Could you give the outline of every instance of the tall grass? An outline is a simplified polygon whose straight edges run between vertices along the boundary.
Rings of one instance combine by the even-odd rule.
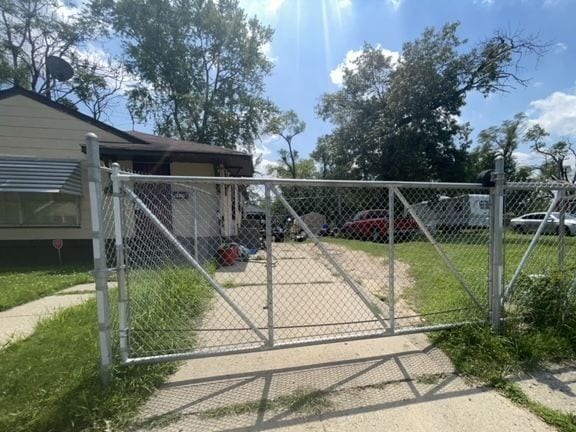
[[[35,334],[0,351],[0,431],[27,432],[107,431],[120,429],[127,425],[140,406],[169,373],[175,372],[176,364],[168,363],[125,367],[116,365],[114,369],[112,385],[106,389],[100,384],[97,316],[95,300],[91,300],[79,306],[62,311],[53,318],[40,324]],[[188,328],[208,307],[211,295],[208,284],[201,279],[194,270],[182,268],[167,268],[155,275],[160,284],[146,284],[144,279],[131,290],[134,299],[142,299],[140,311],[133,317],[136,325],[156,329],[165,328],[164,315],[171,312],[170,323]],[[191,348],[193,337],[189,334],[181,337],[174,335],[167,342],[161,337],[151,339],[157,349],[172,349]]]
[[[191,350],[196,342],[196,336],[195,329],[202,315],[209,307],[213,292],[210,286],[198,272],[186,267],[168,266],[156,271],[146,270],[136,270],[129,276],[130,284],[130,342],[133,356],[142,356],[160,354],[168,354]]]

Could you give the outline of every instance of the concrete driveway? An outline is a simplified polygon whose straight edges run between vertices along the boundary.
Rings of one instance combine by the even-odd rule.
[[[431,346],[423,334],[382,338],[196,359],[185,362],[178,371],[145,405],[134,425],[137,430],[170,431],[243,431],[266,430],[297,431],[494,431],[553,431],[532,414],[516,406],[493,391],[471,385],[458,376],[444,354]],[[275,245],[274,292],[275,340],[283,344],[327,336],[373,334],[384,331],[373,311],[387,319],[387,307],[381,299],[387,290],[387,266],[377,263],[380,271],[363,271],[368,279],[359,279],[374,305],[367,308],[333,269],[314,250],[313,245]],[[266,267],[259,262],[250,262],[218,270],[216,278],[265,333],[267,324],[266,291]],[[199,334],[199,350],[206,352],[260,346],[262,342],[218,297],[203,321]],[[351,258],[348,270],[353,274],[354,264],[362,263],[365,257],[358,256]],[[404,284],[410,283],[407,274],[399,267],[398,274],[404,277]]]

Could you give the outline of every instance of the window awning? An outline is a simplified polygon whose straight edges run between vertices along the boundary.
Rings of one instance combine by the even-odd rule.
[[[0,156],[0,192],[55,193],[61,193],[75,195],[82,195],[82,190],[80,161],[72,160],[64,160],[46,159],[31,157],[22,157]]]

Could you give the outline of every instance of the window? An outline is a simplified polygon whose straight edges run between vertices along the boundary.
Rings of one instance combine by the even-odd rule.
[[[0,226],[19,226],[26,227],[45,226],[78,227],[80,224],[80,208],[79,210],[80,197],[61,193],[28,193],[0,192]]]

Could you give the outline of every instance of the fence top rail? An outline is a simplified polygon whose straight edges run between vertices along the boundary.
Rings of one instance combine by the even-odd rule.
[[[514,190],[560,190],[571,191],[576,192],[576,185],[574,184],[563,182],[509,182],[505,184],[505,189]]]
[[[247,177],[217,177],[195,176],[176,176],[146,175],[127,173],[119,173],[118,178],[122,181],[139,182],[170,183],[190,182],[197,183],[234,184],[253,185],[303,186],[310,187],[352,187],[388,188],[392,187],[405,188],[437,189],[439,188],[452,189],[468,189],[489,191],[487,188],[478,183],[425,182],[379,181],[337,180],[297,179],[261,178]]]

